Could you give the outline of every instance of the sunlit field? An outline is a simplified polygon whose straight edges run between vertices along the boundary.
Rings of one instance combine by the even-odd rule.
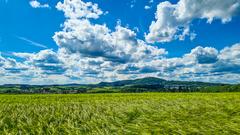
[[[0,134],[85,134],[167,134],[231,134],[229,135],[240,134],[240,93],[216,93],[212,94],[206,93],[145,93],[141,94],[87,94],[65,95],[0,95]]]

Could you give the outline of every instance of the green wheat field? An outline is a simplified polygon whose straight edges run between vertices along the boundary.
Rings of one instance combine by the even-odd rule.
[[[240,134],[240,93],[153,93],[144,93],[138,94],[86,94],[64,95],[57,95],[51,94],[47,95],[0,95],[0,135],[8,134],[12,135],[19,134],[44,134],[42,135],[51,134],[73,134],[102,134],[104,135],[125,134],[207,134],[222,135],[227,134],[231,135]]]

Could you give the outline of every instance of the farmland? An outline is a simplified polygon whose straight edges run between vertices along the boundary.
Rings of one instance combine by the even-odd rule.
[[[137,93],[128,93],[123,94],[119,93],[111,94],[65,94],[67,95],[47,94],[43,95],[37,94],[27,95],[29,94],[15,95],[0,95],[0,134],[240,134],[240,93]]]

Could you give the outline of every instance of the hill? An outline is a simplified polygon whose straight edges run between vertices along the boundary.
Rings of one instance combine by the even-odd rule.
[[[103,82],[96,84],[75,84],[53,85],[37,85],[15,84],[7,84],[0,86],[0,93],[56,93],[60,94],[75,93],[103,93],[136,92],[233,92],[240,91],[239,88],[240,89],[239,85],[234,85],[215,83],[202,82],[184,81],[179,81],[165,80],[160,78],[150,77],[146,77],[148,78],[143,78],[131,80],[126,80],[111,82]]]
[[[150,77],[146,78],[131,80],[126,80],[111,82],[102,82],[97,85],[99,86],[119,86],[134,85],[152,85],[161,84],[165,84],[166,80],[158,78],[153,77]]]
[[[216,83],[199,82],[187,81],[176,81],[166,80],[154,77],[145,77],[147,78],[143,78],[131,80],[125,80],[113,82],[102,82],[97,85],[100,86],[113,86],[111,87],[120,86],[126,86],[143,85],[156,85],[171,86],[193,86],[197,87],[206,86],[217,86],[222,85],[224,84]]]

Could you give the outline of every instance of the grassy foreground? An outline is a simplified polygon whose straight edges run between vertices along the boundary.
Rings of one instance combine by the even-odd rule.
[[[217,93],[213,94],[203,93],[190,93],[186,94],[176,93],[143,93],[141,94],[94,94],[64,95],[0,95],[0,134],[112,134],[196,134],[240,134],[240,93]]]

